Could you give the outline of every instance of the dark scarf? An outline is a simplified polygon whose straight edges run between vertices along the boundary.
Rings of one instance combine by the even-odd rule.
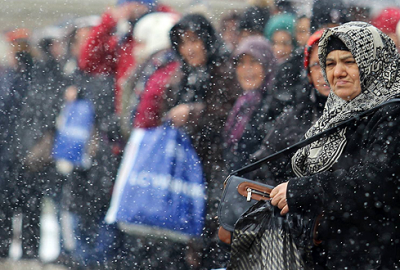
[[[211,83],[211,77],[210,70],[207,66],[195,67],[190,66],[185,69],[185,76],[184,83],[179,94],[179,103],[187,103],[200,102],[204,101],[207,95],[207,89],[210,89]]]
[[[238,98],[234,105],[228,118],[225,126],[226,142],[230,145],[238,142],[242,136],[246,126],[249,122],[254,112],[259,106],[262,99],[262,91],[258,90],[254,90],[252,91],[246,92]]]

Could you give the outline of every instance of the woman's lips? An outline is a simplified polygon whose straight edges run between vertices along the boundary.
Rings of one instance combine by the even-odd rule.
[[[343,86],[349,83],[347,82],[349,81],[342,80],[340,80],[336,82],[336,86]]]

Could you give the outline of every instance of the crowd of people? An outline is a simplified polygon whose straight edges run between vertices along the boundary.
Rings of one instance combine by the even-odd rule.
[[[300,141],[316,122],[313,133],[324,129],[324,121],[336,123],[341,120],[324,111],[325,103],[332,102],[331,83],[323,71],[319,57],[327,57],[329,52],[318,53],[318,44],[325,30],[352,21],[368,22],[389,36],[400,50],[400,7],[388,7],[373,15],[368,7],[350,6],[338,1],[314,0],[311,16],[299,12],[290,0],[249,2],[246,9],[229,11],[216,21],[199,12],[180,13],[169,6],[155,0],[118,0],[115,6],[107,9],[102,15],[77,18],[43,29],[12,29],[1,34],[3,52],[0,67],[0,121],[2,129],[0,144],[1,171],[0,258],[8,258],[10,245],[14,234],[12,221],[16,214],[22,213],[22,259],[39,259],[41,203],[44,197],[50,197],[55,205],[60,227],[71,227],[71,231],[62,233],[60,257],[55,261],[72,269],[214,269],[228,266],[229,248],[218,240],[217,208],[226,176],[231,172]],[[206,210],[202,237],[178,244],[172,239],[157,239],[129,234],[114,224],[107,224],[104,219],[110,204],[113,186],[129,135],[136,129],[157,127],[167,121],[187,134],[201,161],[206,183]],[[287,169],[288,157],[263,168],[248,176],[276,186],[291,176]],[[304,161],[302,154],[298,152],[294,158],[296,176],[306,175]],[[79,145],[69,145],[62,135],[73,133],[82,141]],[[344,46],[358,58],[357,49],[349,37]],[[302,191],[289,181],[289,191],[299,198]],[[72,105],[82,109],[74,119],[70,119]],[[302,204],[288,200],[289,205],[301,213]],[[304,189],[311,191],[304,180]]]

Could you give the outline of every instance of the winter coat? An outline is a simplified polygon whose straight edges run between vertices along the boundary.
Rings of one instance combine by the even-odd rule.
[[[105,76],[101,74],[95,75],[88,74],[77,69],[70,76],[72,82],[79,90],[78,97],[89,101],[93,104],[95,116],[91,137],[86,148],[86,152],[90,159],[90,163],[88,167],[75,167],[72,172],[68,175],[63,192],[63,204],[68,210],[81,217],[81,221],[87,229],[98,226],[92,223],[103,215],[107,208],[110,200],[112,186],[114,182],[118,163],[117,157],[113,154],[111,140],[109,136],[110,130],[110,126],[115,125],[113,116],[114,114],[113,89],[114,81],[113,76]]]
[[[400,104],[387,105],[347,126],[300,149],[293,156],[291,162],[293,172],[298,177],[288,180],[286,196],[290,214],[323,214],[317,230],[317,237],[323,242],[313,249],[314,266],[330,269],[394,269],[400,267],[399,241],[400,203],[399,199],[400,159],[399,155],[400,147],[399,133],[400,129]],[[305,134],[305,138],[309,138],[359,114],[400,96],[399,60],[400,56],[394,43],[390,38],[372,25],[362,22],[351,22],[325,30],[319,42],[319,59],[325,79],[329,81],[326,72],[328,45],[332,39],[340,40],[353,56],[358,68],[361,90],[352,100],[344,100],[332,91],[328,98],[322,115],[318,120]]]
[[[251,162],[250,155],[258,150],[263,141],[265,136],[270,129],[273,122],[271,117],[273,110],[271,107],[272,96],[265,93],[262,101],[253,113],[249,121],[246,125],[242,136],[235,144],[228,147],[224,143],[224,159],[227,170],[228,173],[241,168],[247,165]]]
[[[128,34],[124,37],[122,39],[115,35],[115,29],[117,25],[117,21],[112,17],[110,13],[106,12],[101,16],[101,23],[93,28],[82,49],[79,61],[79,68],[84,71],[95,74],[111,75],[115,75],[116,79],[115,92],[115,106],[121,101],[120,91],[120,87],[118,84],[119,79],[123,78],[135,65],[135,61],[132,52],[135,45],[135,42],[132,34]]]
[[[116,33],[117,22],[108,11],[102,15],[100,24],[92,29],[90,34],[83,46],[79,61],[79,67],[84,71],[95,74],[111,75],[115,76],[115,110],[119,113],[121,109],[122,95],[120,82],[126,77],[135,66],[135,60],[132,52],[136,43],[130,30],[124,37],[119,37]],[[171,9],[165,5],[159,4],[156,8],[157,11],[166,12],[171,12]]]
[[[398,137],[400,133],[400,105],[396,104],[384,107],[374,114],[363,119],[356,125],[349,127],[346,133],[347,144],[340,158],[330,170],[309,176],[298,178],[289,182],[287,194],[288,205],[291,213],[306,213],[310,211],[317,212],[323,210],[323,217],[318,228],[318,237],[323,243],[315,248],[317,261],[321,265],[325,265],[330,269],[334,267],[341,269],[394,269],[400,260],[399,247],[400,231],[398,227],[400,210],[398,183],[400,178],[400,158],[398,154],[400,150],[400,141]]]
[[[149,128],[159,126],[162,121],[162,110],[166,88],[169,87],[174,75],[179,67],[180,63],[175,53],[169,49],[159,51],[154,54],[137,70],[132,75],[124,86],[123,93],[123,102],[121,120],[121,127],[123,134],[127,137],[133,128]]]
[[[207,208],[202,239],[203,243],[194,243],[189,250],[194,253],[204,257],[201,261],[201,266],[207,270],[226,263],[226,252],[217,247],[218,240],[217,236],[218,224],[215,218],[219,197],[222,193],[224,172],[222,133],[227,117],[238,95],[238,91],[232,71],[232,62],[229,55],[224,51],[224,47],[211,24],[201,15],[192,14],[184,17],[171,30],[171,42],[181,61],[181,67],[172,77],[171,86],[167,89],[163,112],[167,112],[172,108],[181,104],[187,104],[190,108],[188,121],[182,128],[189,136],[194,147],[202,163],[204,175],[206,181],[207,203]],[[202,38],[206,49],[207,61],[206,65],[200,68],[191,68],[183,59],[179,52],[178,47],[181,33],[190,29]]]
[[[183,127],[192,139],[192,143],[198,154],[202,162],[207,181],[218,181],[212,176],[216,171],[220,171],[223,165],[222,156],[222,130],[229,112],[233,104],[237,97],[238,89],[234,81],[232,70],[232,62],[229,55],[225,50],[223,44],[212,25],[201,15],[193,14],[183,17],[171,30],[171,40],[172,46],[181,60],[181,67],[173,77],[174,79],[170,88],[166,92],[165,112],[179,104],[187,104],[191,107],[188,123]],[[185,62],[179,52],[178,47],[180,43],[180,36],[182,32],[188,30],[195,31],[202,39],[206,48],[207,61],[206,66],[199,70],[195,70]],[[222,183],[223,179],[219,179],[218,186]]]
[[[321,115],[325,104],[326,98],[319,94],[313,89],[311,84],[307,83],[305,92],[311,92],[310,96],[307,99],[299,100],[295,106],[288,107],[281,115],[276,118],[276,121],[272,122],[260,148],[256,152],[251,155],[251,160],[254,162],[289,147],[303,139],[306,132],[318,119]],[[287,165],[290,161],[291,154],[270,164],[266,164],[252,174],[251,179],[258,179],[269,184],[274,185],[281,183],[286,178],[287,172]]]
[[[20,109],[15,124],[13,147],[13,159],[15,163],[19,165],[15,172],[18,175],[24,171],[37,172],[45,171],[49,169],[48,165],[52,162],[51,151],[54,136],[56,117],[60,110],[63,97],[63,91],[65,88],[65,81],[58,62],[52,57],[47,60],[36,64],[32,70],[32,80],[27,89],[25,94],[20,101]],[[52,176],[48,175],[41,181],[51,185]]]
[[[14,124],[17,114],[20,101],[18,100],[19,96],[16,92],[15,95],[12,90],[12,86],[14,75],[14,70],[10,69],[6,69],[0,68],[0,126],[2,131],[0,135],[0,168],[3,173],[3,177],[0,178],[0,185],[3,189],[7,189],[6,186],[8,181],[11,162],[12,153],[9,146],[12,141],[12,133]]]
[[[241,55],[247,55],[258,61],[262,65],[263,69],[264,80],[258,88],[246,91],[239,96],[234,105],[230,113],[224,129],[224,159],[228,172],[238,169],[248,164],[250,154],[254,153],[259,147],[268,129],[268,123],[272,121],[275,117],[274,115],[275,111],[272,102],[273,98],[271,94],[271,89],[275,79],[276,59],[274,55],[272,47],[268,41],[262,37],[249,37],[240,42],[233,54],[235,61],[240,61]]]
[[[292,52],[292,56],[286,61],[282,63],[278,66],[277,71],[276,78],[274,86],[272,90],[274,98],[275,115],[278,115],[283,112],[285,107],[295,106],[305,98],[308,98],[310,94],[309,88],[303,88],[304,83],[306,79],[303,73],[304,69],[303,63],[304,61],[304,56],[303,49],[298,48]]]

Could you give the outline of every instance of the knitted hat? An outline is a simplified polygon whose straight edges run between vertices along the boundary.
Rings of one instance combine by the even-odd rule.
[[[383,32],[387,34],[392,33],[396,33],[396,28],[397,24],[400,20],[400,9],[396,7],[389,7],[380,12],[379,15],[372,20],[372,24]]]
[[[180,18],[178,14],[173,13],[161,12],[155,12],[146,15],[140,19],[138,21],[135,25],[133,35],[136,40],[145,43],[146,47],[144,48],[142,53],[148,56],[160,50],[165,49],[171,47],[171,44],[169,34],[172,27],[177,23]]]
[[[155,5],[156,1],[154,0],[117,0],[117,5],[122,5],[128,3],[136,2],[146,5],[151,6]]]
[[[265,37],[270,40],[271,40],[274,33],[281,30],[288,32],[293,37],[294,37],[294,33],[296,17],[293,15],[288,13],[286,14],[282,14],[273,16],[268,22],[265,28],[264,33]]]

